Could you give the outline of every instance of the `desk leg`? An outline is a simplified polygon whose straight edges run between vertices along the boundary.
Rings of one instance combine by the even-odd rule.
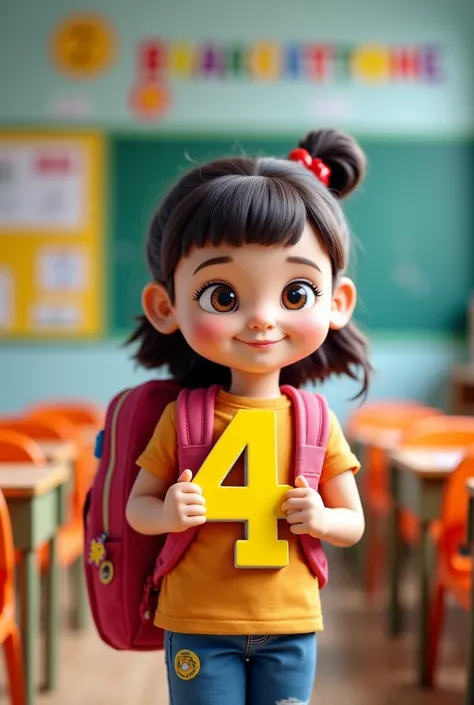
[[[388,531],[389,555],[389,596],[388,619],[388,630],[390,636],[398,636],[402,630],[402,618],[400,600],[400,583],[402,559],[402,544],[400,537],[398,526],[398,510],[395,501],[390,509]]]
[[[429,686],[428,663],[429,615],[429,602],[431,581],[434,569],[433,564],[433,557],[429,534],[429,523],[425,522],[421,522],[421,537],[419,549],[418,567],[419,573],[418,638],[418,680],[421,687]]]
[[[74,583],[75,606],[74,615],[74,628],[80,630],[85,628],[88,624],[88,602],[87,591],[84,572],[83,559],[81,555],[74,563],[71,570]]]
[[[48,545],[49,551],[49,564],[47,576],[46,587],[47,592],[46,601],[47,606],[45,644],[45,682],[44,686],[47,691],[54,690],[57,684],[58,641],[59,627],[59,572],[57,560],[57,539],[55,535],[50,541]]]
[[[39,630],[39,606],[40,584],[37,561],[37,556],[34,550],[28,550],[23,553],[21,564],[21,580],[22,584],[21,595],[21,623],[25,668],[27,705],[33,705],[35,699],[36,671],[36,660],[35,656],[37,645],[36,641]]]

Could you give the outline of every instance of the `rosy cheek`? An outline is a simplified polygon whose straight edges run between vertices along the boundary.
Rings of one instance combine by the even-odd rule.
[[[315,348],[320,346],[324,340],[327,334],[327,330],[329,321],[313,314],[313,315],[302,316],[297,327],[293,332],[303,343],[306,346]]]
[[[208,343],[214,340],[222,338],[226,329],[226,326],[224,320],[225,316],[217,316],[209,315],[202,319],[194,320],[191,327],[191,335],[196,340],[204,343]]]

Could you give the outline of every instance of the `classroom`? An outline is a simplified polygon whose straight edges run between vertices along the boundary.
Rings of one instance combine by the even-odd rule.
[[[201,1],[52,0],[48,3],[5,3],[0,17],[0,705],[183,705],[313,705],[338,699],[342,705],[474,705],[474,121],[474,5],[468,0],[333,0],[281,0]]]

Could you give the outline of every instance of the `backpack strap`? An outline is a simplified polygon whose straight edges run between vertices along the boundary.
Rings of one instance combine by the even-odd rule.
[[[186,469],[190,469],[194,476],[197,472],[212,448],[214,420],[215,399],[220,386],[214,385],[206,389],[181,390],[177,398],[177,424],[179,468],[177,470],[178,476]],[[152,592],[156,596],[162,577],[173,569],[198,531],[196,526],[179,533],[172,533],[167,535],[163,548],[157,559],[153,576],[148,577],[145,586],[144,595],[140,609],[142,615],[151,614],[151,598]]]
[[[292,400],[294,411],[295,437],[295,477],[303,474],[312,489],[317,490],[323,466],[329,431],[329,413],[326,400],[320,395],[286,385],[281,387],[281,391]]]
[[[220,387],[216,384],[206,389],[183,389],[177,397],[177,427],[178,443],[179,473],[186,469],[190,469],[195,474],[210,451],[213,440],[215,402],[217,393]]]

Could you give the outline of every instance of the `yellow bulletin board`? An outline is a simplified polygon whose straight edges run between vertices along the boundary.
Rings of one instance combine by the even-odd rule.
[[[99,134],[76,135],[66,134],[0,132],[0,338],[92,338],[104,333],[104,302],[105,294],[103,257],[104,243],[104,167],[105,143]]]

